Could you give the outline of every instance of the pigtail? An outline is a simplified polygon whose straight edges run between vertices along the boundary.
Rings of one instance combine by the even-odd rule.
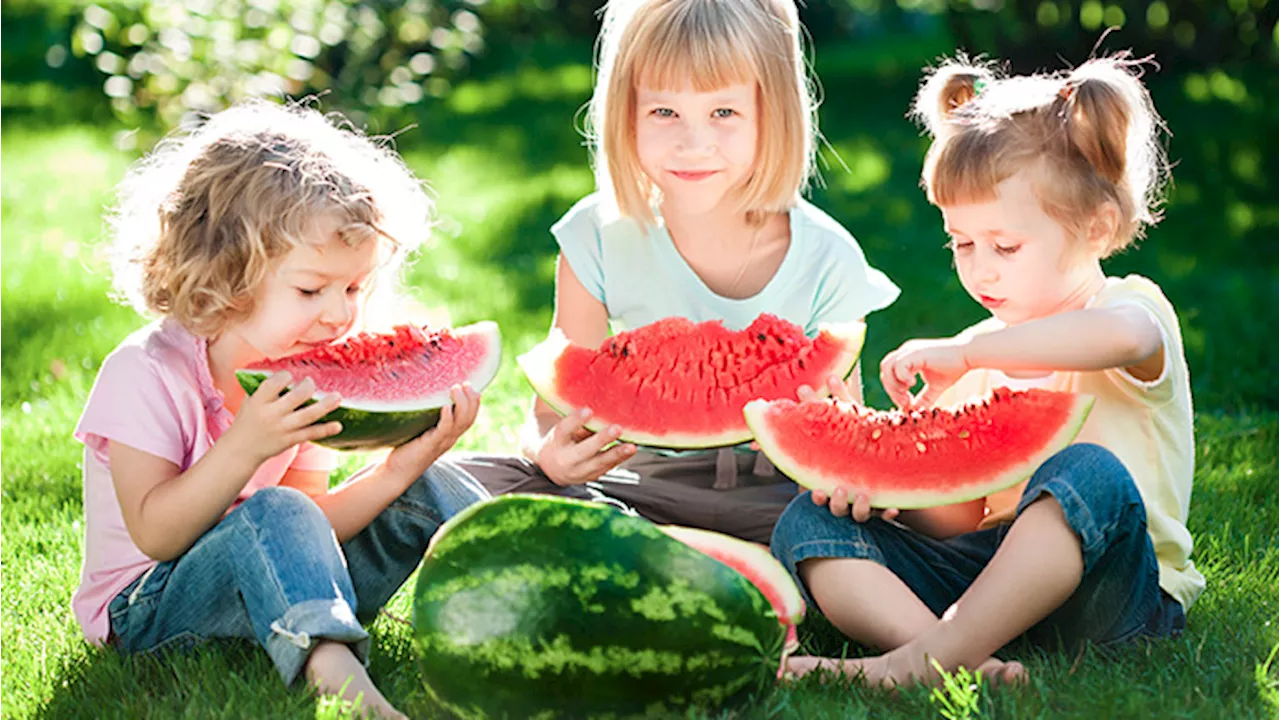
[[[1159,202],[1159,194],[1168,174],[1168,165],[1158,138],[1163,125],[1140,78],[1144,60],[1133,60],[1127,52],[1089,61],[1072,71],[1066,78],[1059,94],[1066,134],[1072,144],[1089,163],[1096,174],[1116,187],[1125,221],[1139,226],[1156,222],[1155,208]]]
[[[957,59],[944,61],[939,67],[928,70],[914,100],[910,116],[923,126],[932,137],[939,137],[944,133],[948,123],[955,111],[977,97],[983,85],[995,81],[994,74],[988,64],[971,60],[961,54]]]

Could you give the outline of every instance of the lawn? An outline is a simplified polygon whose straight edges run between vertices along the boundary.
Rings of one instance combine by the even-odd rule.
[[[1107,653],[1055,654],[1014,647],[1033,677],[1024,689],[982,689],[978,709],[984,717],[1203,718],[1275,717],[1277,710],[1277,345],[1276,74],[1273,68],[1215,70],[1152,80],[1153,93],[1173,132],[1171,154],[1178,163],[1166,218],[1141,245],[1108,263],[1110,273],[1141,272],[1159,281],[1180,313],[1196,398],[1197,467],[1190,525],[1209,588],[1190,612],[1188,632],[1181,638]],[[125,659],[83,643],[69,608],[81,556],[80,447],[69,434],[101,360],[141,319],[106,298],[108,283],[98,249],[102,209],[133,155],[115,148],[116,127],[67,121],[55,89],[6,86],[0,162],[3,166],[2,364],[3,462],[0,563],[4,571],[0,669],[3,718],[334,717],[337,708],[302,691],[281,689],[264,654],[245,644],[217,645],[189,655]],[[412,295],[459,323],[488,318],[500,322],[508,359],[537,342],[549,324],[555,245],[545,228],[593,185],[573,115],[590,91],[589,47],[539,48],[520,62],[495,53],[443,102],[380,122],[379,131],[417,124],[398,141],[406,159],[437,191],[442,222],[437,245],[422,254],[407,278]],[[952,274],[937,215],[915,186],[925,140],[902,117],[918,79],[913,68],[937,48],[883,52],[821,49],[817,67],[826,89],[824,179],[812,198],[855,232],[870,258],[904,288],[900,302],[873,317],[864,365],[870,367],[905,338],[954,332],[981,317]],[[759,694],[738,716],[795,718],[928,717],[944,709],[925,689],[888,693],[808,682]],[[407,592],[374,624],[373,676],[392,700],[417,718],[442,716],[423,691],[409,639]],[[464,440],[465,448],[510,451],[529,393],[513,362],[507,362],[487,394],[481,419]],[[812,650],[839,654],[841,643],[815,622],[804,635]],[[886,408],[886,398],[868,371],[869,401]]]

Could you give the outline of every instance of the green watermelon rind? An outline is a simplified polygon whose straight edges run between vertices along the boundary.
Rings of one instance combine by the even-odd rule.
[[[869,494],[869,506],[879,508],[918,509],[960,503],[978,499],[1014,486],[1030,477],[1045,461],[1072,443],[1082,428],[1093,406],[1094,398],[1088,395],[1076,394],[1062,426],[1037,452],[1007,471],[982,482],[953,487],[945,492],[908,491],[904,492],[880,491]],[[744,406],[744,415],[762,451],[775,467],[803,487],[824,492],[829,495],[840,487],[852,492],[860,490],[859,479],[831,477],[809,467],[801,460],[781,448],[769,426],[770,401],[754,400]]]
[[[517,362],[537,396],[562,416],[578,410],[556,391],[556,361],[567,347],[571,344],[558,328],[552,328],[548,338],[517,358]],[[645,447],[669,449],[703,449],[736,445],[750,441],[753,437],[749,429],[736,429],[720,433],[697,435],[663,434],[626,429],[624,424],[624,435],[618,440]],[[847,378],[856,366],[865,340],[866,324],[860,321],[819,325],[819,333],[828,333],[843,341],[844,352],[834,362],[831,371],[824,374]],[[585,422],[585,428],[598,432],[616,421],[594,415]],[[823,398],[830,393],[824,381],[812,389]]]
[[[403,410],[363,407],[358,403],[348,403],[345,399],[339,407],[322,417],[317,423],[337,421],[342,424],[342,432],[313,442],[340,451],[356,451],[398,446],[421,435],[438,425],[444,405],[451,404],[447,390],[419,401],[406,404]],[[482,335],[491,349],[484,363],[476,368],[468,378],[471,386],[479,393],[495,378],[501,362],[501,338],[497,324],[491,321],[483,321],[454,329],[459,335]],[[271,374],[265,371],[236,370],[237,380],[247,394],[252,395]],[[309,405],[315,402],[314,397],[303,404]]]
[[[787,638],[766,596],[739,572],[662,532],[657,526],[606,505],[563,497],[506,495],[473,506],[447,521],[432,539],[415,588],[413,641],[427,691],[435,702],[461,717],[668,717],[694,706],[718,709],[769,683]],[[667,567],[691,562],[672,585],[645,579],[661,577],[639,574],[634,586],[617,581],[640,567]],[[662,602],[645,612],[634,603],[655,597],[687,598],[706,610],[678,610],[670,617],[662,617]],[[538,542],[538,534],[582,532],[583,552]],[[582,619],[563,625],[539,625],[547,612],[563,614],[566,602]],[[595,572],[612,557],[619,557],[618,575],[602,578]],[[552,587],[527,600],[511,588]],[[578,603],[605,602],[601,610],[580,610]],[[519,563],[503,562],[501,548]],[[510,614],[495,618],[489,606]],[[578,567],[565,556],[582,560]]]

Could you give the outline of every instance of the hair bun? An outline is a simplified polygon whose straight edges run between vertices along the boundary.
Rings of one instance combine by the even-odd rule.
[[[996,80],[987,64],[970,60],[962,55],[958,59],[944,61],[942,65],[928,71],[915,98],[911,114],[922,123],[930,134],[936,137],[942,134],[947,123],[956,110],[978,96],[981,85]]]

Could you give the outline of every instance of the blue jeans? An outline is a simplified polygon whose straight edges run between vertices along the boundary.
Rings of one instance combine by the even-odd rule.
[[[1178,633],[1186,626],[1182,606],[1159,588],[1156,555],[1147,531],[1145,508],[1132,478],[1121,462],[1109,451],[1095,444],[1071,445],[1045,462],[1028,482],[1017,509],[1018,514],[1042,495],[1050,495],[1061,507],[1067,522],[1081,541],[1084,570],[1080,584],[1064,604],[1028,631],[1026,637],[1038,645],[1074,644],[1086,640],[1099,645],[1118,644],[1141,636],[1156,637]],[[1006,524],[945,539],[935,539],[895,523],[876,518],[860,524],[846,517],[835,517],[804,493],[786,508],[775,529],[771,544],[773,554],[787,567],[812,605],[812,601],[796,569],[802,561],[818,558],[858,558],[882,564],[899,577],[932,612],[939,616],[960,597],[987,565],[1012,526]]]
[[[326,517],[313,501],[295,488],[271,487],[256,492],[209,530],[183,556],[158,564],[115,597],[108,608],[114,644],[126,652],[148,652],[170,647],[189,647],[210,638],[252,638],[266,650],[287,685],[298,676],[311,650],[321,638],[348,644],[362,661],[368,661],[369,636],[360,623],[371,621],[421,561],[430,537],[444,521],[467,506],[490,496],[471,477],[448,461],[438,460],[355,537],[339,545]]]

